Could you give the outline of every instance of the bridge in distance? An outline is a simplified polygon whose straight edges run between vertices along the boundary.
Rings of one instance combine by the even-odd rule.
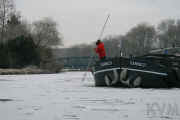
[[[58,58],[58,61],[63,62],[64,68],[65,69],[71,69],[86,70],[87,69],[88,63],[90,63],[91,61],[91,63],[97,59],[98,58],[93,58],[89,56],[87,57],[64,57]]]

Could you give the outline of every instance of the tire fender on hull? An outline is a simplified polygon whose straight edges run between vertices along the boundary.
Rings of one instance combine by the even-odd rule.
[[[113,70],[113,74],[107,74],[104,76],[105,82],[107,86],[112,86],[116,84],[117,84],[118,80],[118,74],[117,70]]]
[[[137,73],[129,74],[128,73],[128,69],[123,69],[120,74],[120,82],[125,85],[129,87],[139,87],[141,84],[142,79],[141,76],[140,77]]]

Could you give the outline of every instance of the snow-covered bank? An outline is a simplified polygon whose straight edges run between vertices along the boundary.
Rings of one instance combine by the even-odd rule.
[[[22,69],[0,69],[0,75],[10,75],[25,74],[46,74],[51,73],[49,71],[36,68],[35,69],[33,68],[24,68]]]
[[[64,72],[66,73],[54,74],[32,75],[6,75],[0,76],[0,119],[5,120],[180,120],[180,89],[132,89],[110,88],[98,88],[94,87],[94,82],[92,77],[90,73],[88,75],[86,81],[82,82],[83,72]]]

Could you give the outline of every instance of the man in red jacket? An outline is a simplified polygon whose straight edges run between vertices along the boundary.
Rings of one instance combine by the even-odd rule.
[[[97,40],[96,45],[97,47],[95,49],[96,53],[99,55],[99,59],[102,60],[104,60],[106,58],[106,54],[105,50],[104,45],[100,40]]]

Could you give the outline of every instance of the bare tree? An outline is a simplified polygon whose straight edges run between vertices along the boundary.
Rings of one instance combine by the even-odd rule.
[[[163,20],[158,26],[158,35],[160,46],[161,48],[172,47],[174,45],[179,45],[180,41],[180,34],[179,36],[180,28],[180,24],[179,20],[167,19],[168,20]]]
[[[20,14],[19,13],[15,13],[13,14],[12,14],[7,22],[5,36],[7,40],[11,40],[16,38],[16,37],[24,35],[22,36],[28,36],[30,34],[30,30],[28,28],[28,23],[26,21],[22,21],[21,18]]]
[[[177,32],[176,30],[177,34],[177,39],[176,37],[177,41],[176,45],[179,46],[180,46],[180,33],[179,35],[180,31],[180,19],[178,19],[177,22]]]
[[[37,47],[50,47],[50,46],[59,44],[60,46],[62,43],[62,37],[57,28],[57,23],[53,20],[50,18],[44,18],[44,19],[37,21],[33,23],[33,27],[32,32],[34,37],[34,41]]]
[[[120,51],[121,47],[120,49],[121,41],[121,37],[123,36],[109,36],[105,38],[103,39],[105,40],[103,40],[106,51],[107,56],[110,57],[116,57],[120,55]]]
[[[143,24],[140,24],[133,28],[125,35],[123,43],[124,43],[123,47],[125,47],[127,53],[128,50],[128,53],[126,54],[140,55],[148,53],[152,48],[152,46],[155,40],[156,31],[154,27],[155,26],[152,26],[147,24],[141,23]]]
[[[1,42],[3,42],[4,44],[5,40],[5,36],[4,36],[6,29],[6,25],[11,13],[13,13],[15,9],[14,8],[14,4],[13,0],[0,0],[0,28],[1,32],[0,30],[0,36]]]

